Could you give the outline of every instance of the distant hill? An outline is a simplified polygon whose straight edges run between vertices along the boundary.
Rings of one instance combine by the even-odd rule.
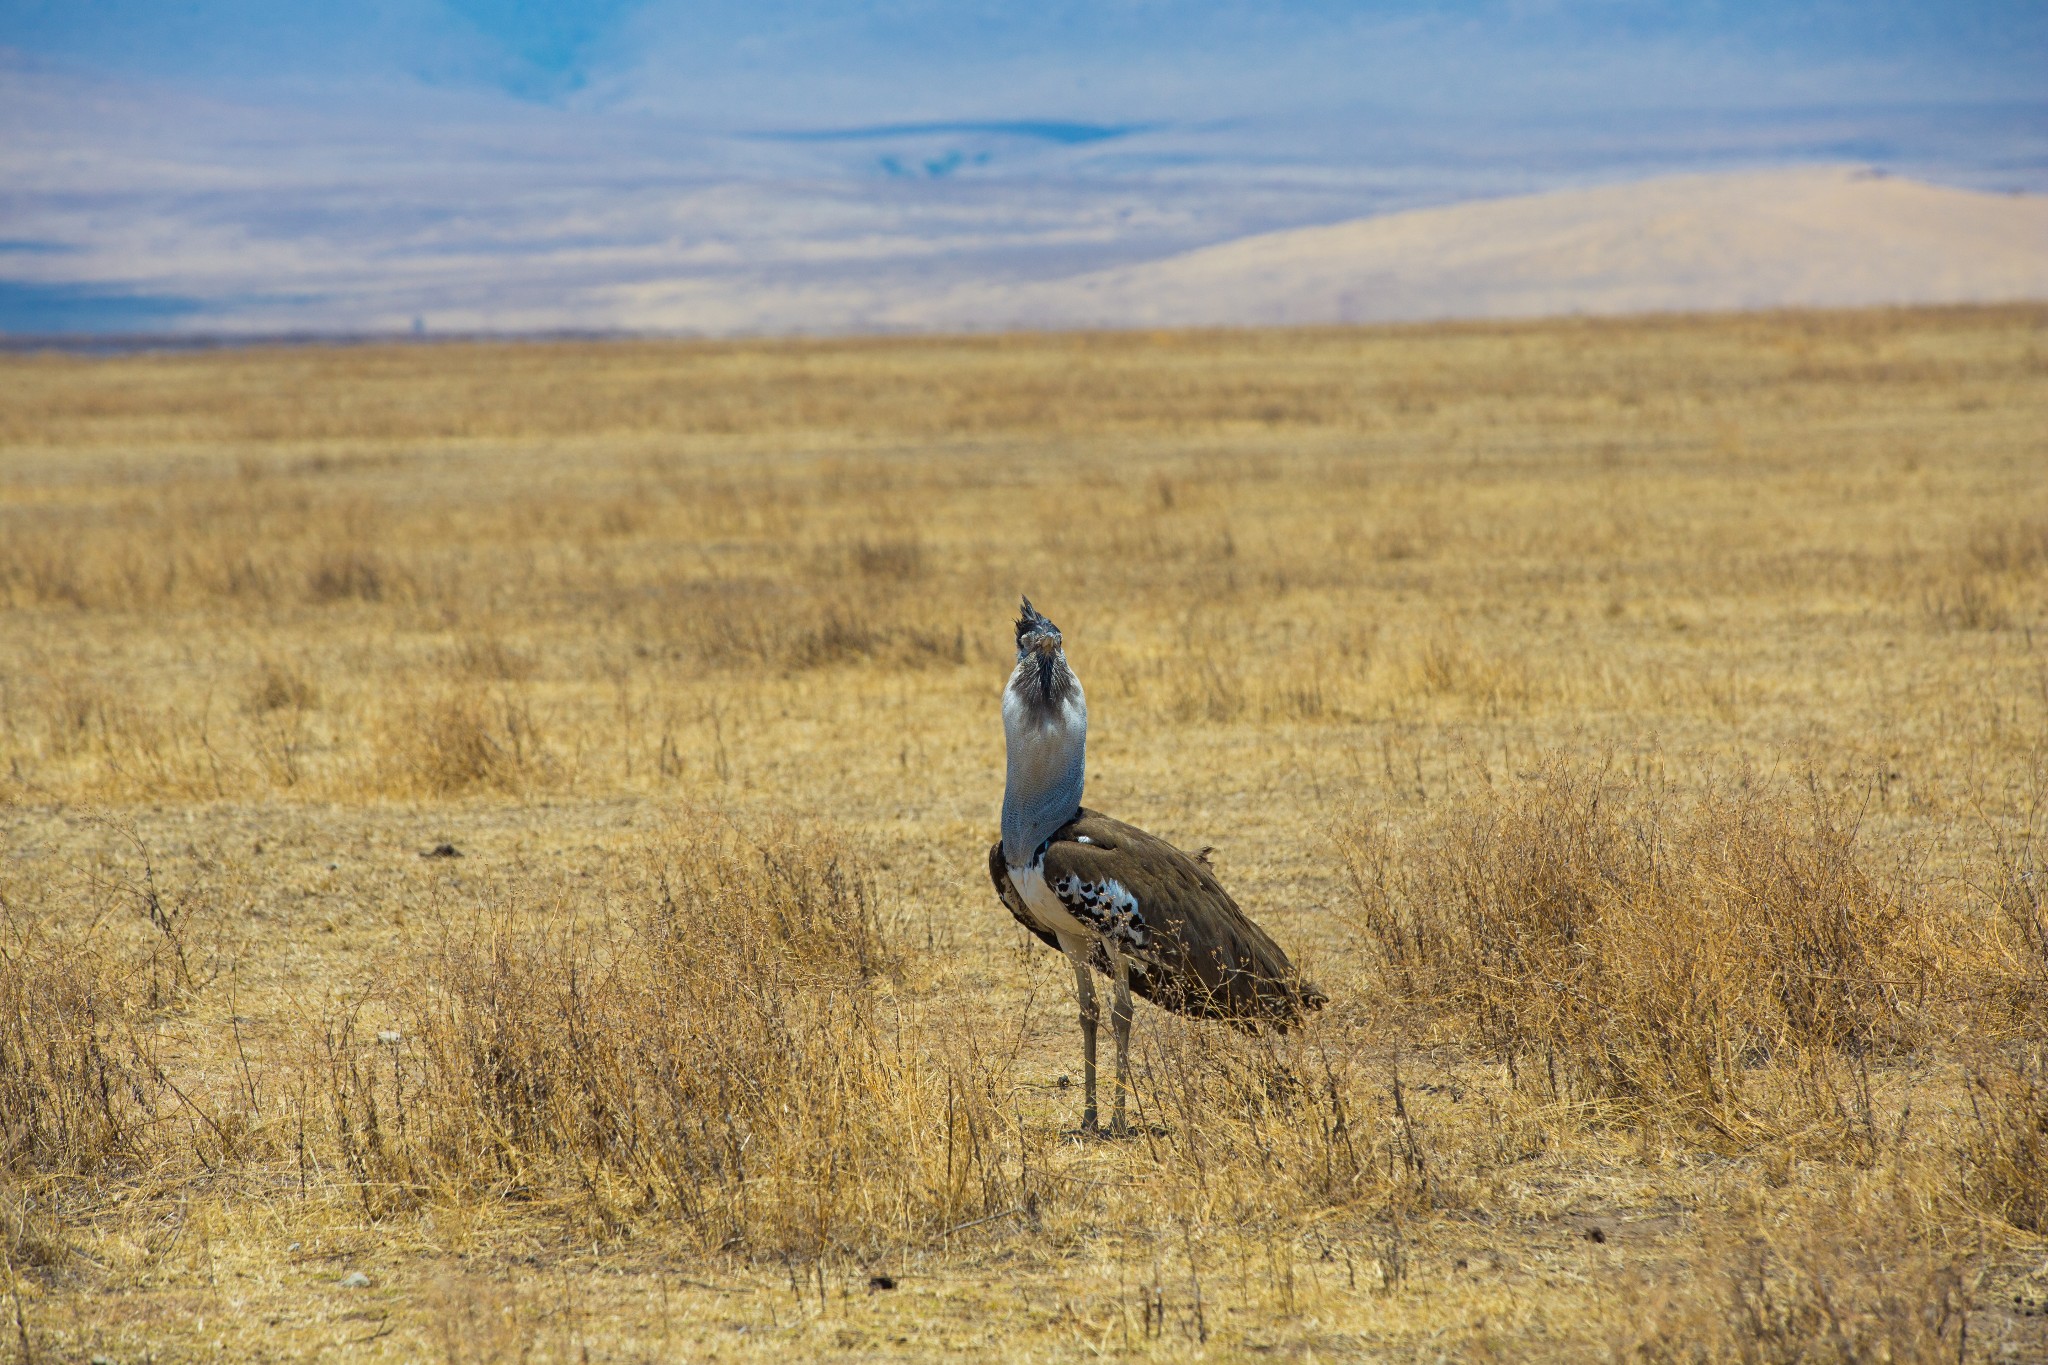
[[[2048,195],[1994,194],[1940,187],[1855,168],[1830,166],[1672,178],[1463,204],[1258,235],[1152,262],[1042,284],[968,287],[895,314],[903,326],[972,328],[1293,324],[2048,299]]]

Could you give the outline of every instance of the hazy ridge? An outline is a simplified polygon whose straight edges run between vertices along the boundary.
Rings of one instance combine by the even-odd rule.
[[[1313,324],[1526,316],[2017,301],[2048,298],[2048,195],[1986,193],[1932,185],[1851,167],[1825,166],[1718,175],[1687,175],[1395,213],[1320,227],[1265,233],[1139,265],[1094,272],[1051,284],[963,289],[932,306],[903,310],[902,323],[966,328]]]

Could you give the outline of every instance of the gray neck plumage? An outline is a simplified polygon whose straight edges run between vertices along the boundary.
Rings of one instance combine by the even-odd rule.
[[[1030,658],[1021,660],[1004,693],[1003,710],[1006,740],[1007,773],[1002,816],[1003,856],[1011,867],[1031,866],[1044,843],[1080,810],[1084,781],[1087,710],[1082,688],[1061,657],[1049,668]]]

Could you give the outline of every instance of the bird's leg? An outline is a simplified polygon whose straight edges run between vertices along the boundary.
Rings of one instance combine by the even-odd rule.
[[[1111,1133],[1124,1137],[1128,1132],[1125,1114],[1126,1094],[1129,1087],[1129,1044],[1133,1012],[1132,1000],[1127,971],[1120,955],[1112,955],[1114,984],[1111,1013],[1116,1053]]]
[[[1084,1077],[1084,1105],[1081,1127],[1082,1132],[1093,1135],[1098,1129],[1096,1066],[1096,1048],[1099,1011],[1091,970],[1084,954],[1070,956],[1075,969],[1083,1043]]]

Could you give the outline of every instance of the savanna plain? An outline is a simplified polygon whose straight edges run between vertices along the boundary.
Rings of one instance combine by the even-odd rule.
[[[1812,1361],[2048,1361],[2048,310],[2017,308],[1329,330],[847,341],[374,345],[0,357],[0,1350],[21,1361],[1010,1359]],[[1303,1028],[1251,1035],[1138,1007],[1133,1134],[1083,1140],[1071,973],[1002,910],[984,871],[1003,781],[998,701],[1020,592],[1058,622],[1092,705],[1089,804],[1197,850],[1331,998]]]

